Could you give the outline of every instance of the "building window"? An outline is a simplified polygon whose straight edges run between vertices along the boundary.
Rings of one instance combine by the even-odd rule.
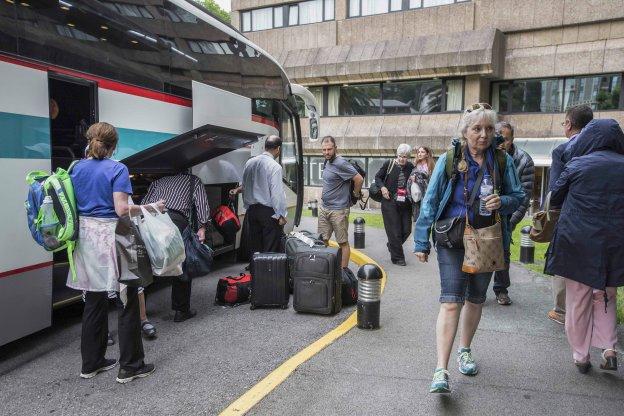
[[[232,50],[227,42],[212,42],[204,40],[187,40],[187,41],[192,52],[202,54],[220,55],[233,54]]]
[[[442,80],[433,80],[431,81],[419,81],[407,82],[387,83],[383,84],[383,105],[382,110],[384,114],[412,114],[436,112],[440,112],[442,103]]]
[[[593,110],[605,110],[618,109],[619,105],[621,88],[621,76],[619,75],[606,75],[570,78],[565,78],[564,109],[575,105],[586,104],[591,106]]]
[[[57,31],[60,35],[68,38],[72,38],[80,40],[91,41],[98,41],[98,38],[93,36],[73,27],[66,26],[57,24],[56,27]]]
[[[242,12],[242,18],[241,27],[243,32],[254,31],[322,22],[335,19],[335,0],[309,0],[282,6],[268,7],[250,10]]]
[[[608,74],[602,75],[548,79],[520,80],[516,81],[498,82],[492,84],[492,102],[493,108],[502,113],[513,112],[563,112],[568,107],[581,104],[587,104],[595,110],[608,110],[620,108],[621,74]]]
[[[253,10],[251,14],[252,24],[252,31],[256,31],[269,29],[273,27],[273,21],[272,23],[273,13],[273,8],[265,8],[263,9],[259,9]]]
[[[438,6],[465,2],[470,0],[411,0],[407,1],[401,0],[349,0],[349,17],[353,17],[373,15],[404,10]]]
[[[360,85],[349,85],[340,87],[339,94],[338,111],[339,115],[363,115],[380,114],[381,98],[381,91],[380,84],[362,84]]]
[[[454,112],[462,110],[464,86],[463,79],[450,79],[448,80],[430,80],[400,81],[388,83],[381,83],[337,86],[329,86],[322,89],[318,88],[310,88],[320,106],[319,113],[324,116],[374,115],[379,114],[417,114],[443,112]]]

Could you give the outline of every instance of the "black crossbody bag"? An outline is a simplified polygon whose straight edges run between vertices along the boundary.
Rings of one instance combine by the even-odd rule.
[[[433,238],[436,245],[440,245],[446,248],[464,248],[463,239],[464,232],[466,225],[466,215],[454,217],[436,221],[433,228]],[[484,175],[483,169],[480,169],[477,179],[471,193],[466,209],[472,206]]]

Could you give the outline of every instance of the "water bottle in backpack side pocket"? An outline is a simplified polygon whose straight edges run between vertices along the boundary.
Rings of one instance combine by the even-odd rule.
[[[43,235],[45,246],[49,249],[54,249],[58,247],[59,243],[56,237],[59,225],[60,225],[57,217],[54,211],[53,202],[51,196],[46,195],[40,208],[41,216],[40,230]]]
[[[484,199],[493,193],[493,183],[492,179],[489,174],[485,174],[482,180],[480,187],[480,192],[479,199],[480,197],[479,208],[479,215],[484,216],[491,216],[491,211],[487,210],[485,206],[486,202]]]

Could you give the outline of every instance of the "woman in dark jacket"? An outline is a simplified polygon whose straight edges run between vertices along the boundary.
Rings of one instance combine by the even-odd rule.
[[[400,144],[397,149],[397,158],[384,163],[375,176],[375,182],[380,187],[383,197],[381,207],[384,225],[388,240],[387,246],[391,256],[392,263],[402,266],[406,265],[404,254],[402,246],[411,233],[412,217],[412,206],[408,195],[409,191],[407,184],[408,178],[414,167],[412,163],[408,161],[412,148],[406,144]]]
[[[616,120],[592,120],[566,149],[566,160],[570,160],[551,190],[551,204],[562,205],[560,217],[547,255],[546,272],[566,277],[566,333],[573,352],[573,358],[580,372],[586,373],[591,366],[589,359],[590,345],[603,349],[603,361],[601,369],[617,371],[615,345],[617,341],[616,328],[616,287],[624,285],[624,185],[624,134]]]

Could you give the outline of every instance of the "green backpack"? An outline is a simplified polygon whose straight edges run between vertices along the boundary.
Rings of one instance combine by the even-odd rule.
[[[79,226],[79,220],[77,212],[77,206],[70,174],[73,166],[78,162],[74,161],[67,170],[59,168],[52,174],[41,170],[29,172],[26,177],[26,181],[29,186],[29,192],[26,204],[28,223],[31,233],[36,242],[42,246],[48,251],[56,252],[67,249],[68,258],[73,281],[77,281],[73,258],[73,253],[78,236]],[[44,235],[42,228],[46,211],[49,207],[44,204],[46,197],[50,197],[52,204],[52,210],[47,215],[52,217],[58,224],[53,230],[51,235],[49,233]],[[55,244],[47,244],[51,236]]]

